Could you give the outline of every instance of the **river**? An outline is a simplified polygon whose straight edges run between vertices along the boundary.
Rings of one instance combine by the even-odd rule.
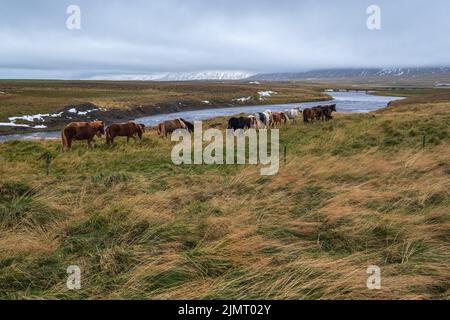
[[[326,92],[334,98],[325,102],[314,102],[287,104],[279,104],[250,106],[215,108],[156,115],[136,119],[137,122],[142,123],[148,126],[154,126],[163,121],[176,118],[183,118],[189,121],[200,120],[204,120],[219,116],[229,116],[241,113],[253,113],[266,110],[279,111],[295,107],[305,108],[315,106],[321,104],[336,104],[337,112],[349,112],[364,113],[374,111],[378,109],[386,107],[388,103],[394,100],[403,99],[398,97],[381,96],[373,95],[360,91],[351,91],[349,92]],[[59,138],[59,131],[43,131],[31,133],[6,135],[0,135],[0,142],[13,140],[36,139],[54,139]]]

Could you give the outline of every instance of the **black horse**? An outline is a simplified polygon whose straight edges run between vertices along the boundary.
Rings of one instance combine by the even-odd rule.
[[[228,129],[236,130],[239,129],[245,129],[250,128],[255,125],[256,121],[256,118],[254,117],[243,117],[235,118],[237,117],[233,117],[229,119],[228,124]]]

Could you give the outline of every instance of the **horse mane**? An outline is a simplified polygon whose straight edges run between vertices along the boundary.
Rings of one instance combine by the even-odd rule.
[[[194,131],[194,127],[192,123],[182,118],[179,118],[179,120],[181,120],[184,124],[188,130],[189,132],[193,132]]]

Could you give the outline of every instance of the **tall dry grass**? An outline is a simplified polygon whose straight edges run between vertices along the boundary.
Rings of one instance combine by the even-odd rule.
[[[154,132],[147,133],[142,143],[125,145],[121,140],[112,149],[101,145],[92,151],[79,144],[70,152],[59,155],[57,142],[10,142],[0,145],[0,296],[4,298],[49,299],[55,298],[134,299],[448,299],[450,295],[450,197],[449,103],[438,103],[411,113],[404,107],[368,115],[338,115],[333,122],[289,125],[281,130],[281,142],[288,149],[287,164],[282,163],[279,173],[272,177],[262,177],[255,166],[173,166],[170,160],[171,143],[158,138]],[[66,267],[75,264],[82,269],[82,290],[72,292],[66,288]],[[369,290],[366,286],[368,265],[378,265],[382,272],[382,290]],[[45,176],[44,164],[38,158],[46,150],[54,155],[49,176]],[[426,135],[427,144],[422,148],[422,135]]]

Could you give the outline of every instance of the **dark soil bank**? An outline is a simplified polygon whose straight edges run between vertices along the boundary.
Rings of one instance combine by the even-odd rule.
[[[127,109],[104,109],[92,103],[86,103],[75,105],[69,105],[48,116],[43,116],[41,120],[36,119],[32,122],[18,119],[15,123],[28,125],[31,127],[0,127],[0,134],[8,134],[25,133],[41,131],[48,131],[59,130],[65,125],[71,122],[101,120],[108,124],[125,121],[152,115],[178,112],[183,111],[187,111],[219,107],[223,107],[224,103],[219,105],[213,103],[199,106],[198,101],[175,101],[162,103],[155,105],[150,105],[138,106]],[[31,128],[38,125],[46,125],[44,129]],[[233,106],[231,103],[229,106]]]
[[[189,100],[178,100],[176,101],[160,103],[155,105],[147,105],[137,106],[126,109],[105,109],[91,103],[86,103],[75,105],[69,105],[49,116],[43,116],[41,121],[37,119],[33,122],[22,120],[17,120],[16,123],[29,125],[31,127],[0,127],[0,134],[15,134],[45,131],[52,131],[60,129],[70,122],[87,121],[102,120],[108,125],[112,123],[122,122],[138,118],[160,114],[176,113],[176,112],[218,108],[242,106],[242,104],[232,103],[225,101],[212,101],[207,104],[199,104],[199,101]],[[247,101],[244,105],[259,105],[265,103],[256,103],[253,101]],[[47,127],[38,129],[32,126],[44,125]],[[312,101],[324,101],[318,99]]]

